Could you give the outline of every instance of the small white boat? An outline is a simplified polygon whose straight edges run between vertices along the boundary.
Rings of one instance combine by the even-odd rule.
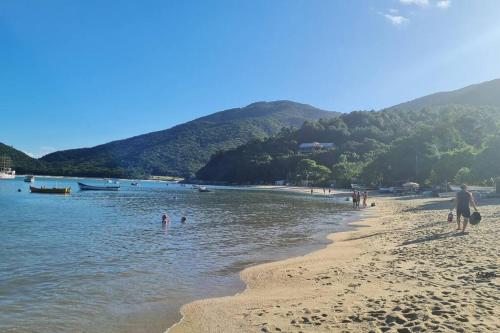
[[[491,192],[495,191],[495,188],[490,186],[467,186],[468,191],[477,192]],[[456,192],[461,190],[460,186],[456,185],[449,185],[449,186],[451,190]]]
[[[380,187],[378,191],[380,192],[378,193],[385,194],[394,193],[395,189],[394,187]]]
[[[201,187],[198,187],[198,191],[201,192],[210,192],[212,191],[207,188],[208,187],[203,186],[199,186]]]
[[[15,179],[16,175],[16,171],[11,169],[11,159],[5,156],[2,156],[0,160],[0,179]]]
[[[27,175],[26,177],[25,175],[24,182],[30,183],[35,181],[35,176],[33,175]]]

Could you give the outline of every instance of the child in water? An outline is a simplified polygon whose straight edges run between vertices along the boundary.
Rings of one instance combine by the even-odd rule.
[[[162,216],[162,224],[166,224],[170,222],[169,218],[167,213],[164,213]]]

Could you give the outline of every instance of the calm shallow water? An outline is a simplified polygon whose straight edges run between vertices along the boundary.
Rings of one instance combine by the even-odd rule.
[[[254,264],[304,254],[327,244],[325,234],[346,228],[342,219],[350,214],[345,208],[334,204],[327,198],[316,198],[302,195],[251,190],[217,188],[213,193],[199,193],[190,187],[154,182],[141,182],[139,187],[129,186],[129,181],[122,181],[120,192],[79,192],[75,179],[37,179],[35,185],[71,185],[73,192],[70,196],[29,194],[28,185],[19,179],[0,181],[0,332],[162,332],[180,318],[179,306],[195,299],[232,294],[245,288],[238,275],[240,270]],[[172,221],[168,228],[162,227],[161,214],[167,210]],[[181,216],[187,216],[188,224],[179,223]],[[94,180],[85,180],[85,183],[103,184]]]

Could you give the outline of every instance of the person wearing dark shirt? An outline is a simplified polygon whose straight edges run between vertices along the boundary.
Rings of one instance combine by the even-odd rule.
[[[457,216],[457,230],[462,230],[464,233],[471,215],[470,206],[472,205],[475,211],[477,211],[477,207],[472,193],[467,190],[467,185],[461,185],[461,191],[457,192],[455,199],[455,205]],[[461,219],[463,216],[463,224],[461,229]]]

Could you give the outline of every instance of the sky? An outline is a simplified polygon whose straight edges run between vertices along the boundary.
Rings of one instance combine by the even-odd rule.
[[[451,90],[500,77],[500,0],[400,0],[358,1],[330,0],[132,1],[0,0],[0,141],[37,157],[56,150],[93,146],[114,140],[163,129],[221,110],[244,106],[256,101],[291,100],[334,111],[376,110],[439,91]]]

